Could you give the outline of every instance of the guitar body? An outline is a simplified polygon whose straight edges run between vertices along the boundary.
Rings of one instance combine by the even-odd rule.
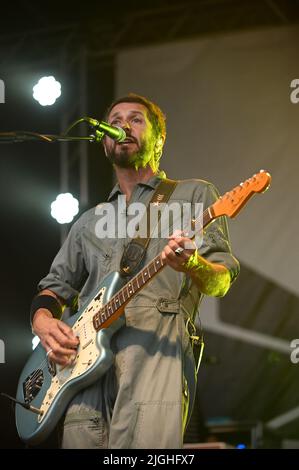
[[[62,368],[49,362],[44,349],[40,343],[30,357],[21,373],[17,390],[17,400],[25,402],[38,409],[43,411],[42,415],[16,404],[16,425],[20,438],[30,444],[35,445],[46,439],[56,426],[71,399],[82,389],[90,385],[103,376],[113,363],[113,354],[110,348],[110,340],[113,334],[123,326],[125,322],[124,317],[120,317],[107,328],[104,328],[97,332],[93,326],[93,315],[125,284],[118,272],[114,272],[106,277],[80,311],[65,322],[72,327],[75,334],[79,336],[80,342],[74,362],[69,366]]]

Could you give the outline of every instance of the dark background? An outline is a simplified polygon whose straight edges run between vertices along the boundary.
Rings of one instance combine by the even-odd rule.
[[[5,103],[0,105],[0,132],[15,130],[28,130],[44,133],[55,134],[61,131],[61,119],[80,99],[80,74],[76,59],[82,47],[88,52],[86,61],[87,81],[87,107],[89,115],[99,119],[114,96],[115,54],[121,49],[134,46],[172,41],[182,38],[227,31],[264,27],[281,26],[298,22],[299,16],[299,2],[295,0],[244,1],[230,0],[190,1],[173,0],[169,1],[86,2],[77,5],[72,2],[12,2],[1,6],[0,57],[0,77],[5,83]],[[50,215],[50,205],[60,191],[60,171],[59,144],[30,143],[0,144],[1,249],[1,270],[0,289],[1,299],[0,322],[0,337],[5,343],[5,363],[0,365],[0,390],[15,396],[18,377],[25,360],[31,350],[31,333],[29,325],[29,308],[38,280],[47,273],[50,264],[60,245],[61,234],[59,225]],[[112,170],[105,158],[100,145],[88,144],[89,178],[89,207],[106,198],[113,184]],[[62,95],[52,107],[42,107],[32,97],[32,87],[42,75],[52,75],[63,84]],[[13,412],[8,402],[0,397],[0,448],[14,448],[23,446],[16,435]],[[78,167],[75,154],[70,173],[70,189],[74,196],[79,198]],[[194,425],[198,433],[200,418],[198,413]],[[54,441],[50,440],[44,446],[52,446]]]

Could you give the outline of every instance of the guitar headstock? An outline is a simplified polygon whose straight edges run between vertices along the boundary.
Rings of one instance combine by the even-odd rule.
[[[224,215],[228,216],[232,218],[235,217],[251,196],[256,193],[260,193],[266,191],[270,185],[271,177],[269,173],[263,170],[262,170],[257,174],[253,175],[253,176],[220,197],[212,206],[213,212],[214,217],[218,217]]]

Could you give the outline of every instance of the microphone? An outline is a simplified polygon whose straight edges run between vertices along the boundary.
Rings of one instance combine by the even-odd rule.
[[[85,117],[84,120],[88,122],[91,126],[100,131],[111,138],[117,142],[123,142],[126,138],[126,132],[121,128],[116,126],[112,126],[107,123],[103,121],[98,121],[95,119],[89,117]]]

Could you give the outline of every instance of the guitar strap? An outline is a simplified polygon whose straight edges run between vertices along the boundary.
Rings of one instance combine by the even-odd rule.
[[[145,255],[151,236],[155,229],[154,227],[151,234],[150,231],[151,226],[150,221],[150,210],[152,204],[158,208],[160,203],[165,203],[168,201],[178,182],[177,181],[164,178],[158,185],[149,203],[148,203],[146,212],[145,212],[147,231],[146,230],[147,237],[143,238],[139,237],[136,231],[135,235],[130,242],[125,248],[120,263],[120,274],[123,276],[131,276],[139,267]],[[161,212],[159,209],[158,213],[158,217],[156,217],[157,225],[161,217]],[[141,222],[141,224],[144,220],[144,217]]]

